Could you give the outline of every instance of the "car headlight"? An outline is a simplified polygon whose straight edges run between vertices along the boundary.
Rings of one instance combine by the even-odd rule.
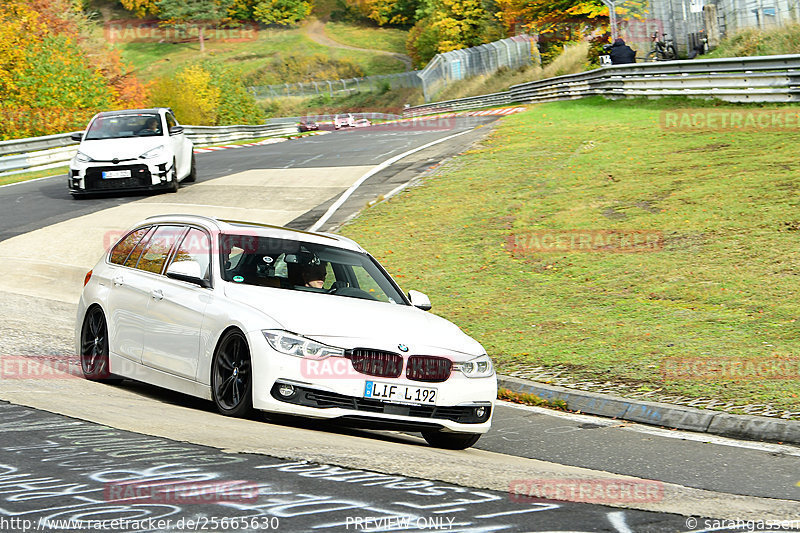
[[[488,355],[485,354],[466,362],[455,363],[454,368],[462,372],[467,378],[480,378],[493,376],[494,372],[492,363]]]
[[[139,158],[144,159],[151,159],[163,156],[164,154],[164,147],[165,146],[161,145],[146,152],[140,155]]]
[[[344,356],[344,349],[322,344],[304,337],[280,330],[262,330],[263,334],[273,349],[281,353],[294,356],[322,359],[332,356]]]
[[[76,155],[75,156],[75,160],[76,162],[87,163],[93,161],[93,159],[87,155],[80,151],[77,151]]]

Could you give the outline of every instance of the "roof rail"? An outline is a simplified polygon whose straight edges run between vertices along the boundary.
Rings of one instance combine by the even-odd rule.
[[[308,235],[321,236],[329,238],[333,240],[338,240],[338,238],[324,233],[304,231],[304,230],[297,229],[262,223],[246,221],[242,221],[223,219],[214,219],[220,222],[231,224],[247,225],[294,232]]]
[[[209,221],[215,222],[219,222],[220,220],[216,218],[203,215],[192,214],[180,213],[164,213],[166,214],[153,215],[146,218],[145,220],[164,217],[191,217],[203,219]]]

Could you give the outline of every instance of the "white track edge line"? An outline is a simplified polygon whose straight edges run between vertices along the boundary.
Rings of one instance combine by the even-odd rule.
[[[330,218],[358,188],[370,177],[403,158],[440,143],[470,132],[475,128],[470,129],[436,140],[393,157],[381,163],[363,175],[340,196],[329,208],[307,231],[317,231],[323,224],[327,222]]]

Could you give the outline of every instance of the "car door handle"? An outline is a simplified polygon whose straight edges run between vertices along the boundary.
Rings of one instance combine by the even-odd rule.
[[[157,289],[151,291],[151,297],[156,300],[162,300],[164,296],[162,291]]]
[[[124,284],[124,280],[122,276],[118,275],[119,276],[115,276],[112,280],[112,282],[114,286],[121,286]]]

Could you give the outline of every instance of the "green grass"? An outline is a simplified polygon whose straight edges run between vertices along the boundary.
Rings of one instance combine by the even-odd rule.
[[[51,169],[5,176],[0,176],[0,185],[4,185],[26,181],[46,177],[62,175],[66,175],[69,170],[68,166],[64,166]]]
[[[177,43],[159,42],[121,42],[116,45],[124,60],[134,68],[138,77],[146,81],[161,76],[169,76],[182,67],[199,59],[213,59],[223,62],[238,74],[244,76],[270,65],[264,84],[305,81],[321,76],[349,75],[353,65],[364,75],[385,74],[405,71],[404,63],[387,55],[359,51],[329,48],[313,42],[304,34],[302,29],[265,29],[257,32],[257,38],[241,42],[209,41],[205,42],[206,52],[200,55],[198,42]],[[292,67],[292,63],[310,59],[320,54],[329,59],[324,68],[298,79]],[[277,70],[271,66],[277,63],[285,68]],[[285,72],[282,77],[281,70]]]
[[[391,28],[385,28],[366,26],[360,26],[352,24],[339,22],[328,22],[325,26],[325,33],[331,38],[343,44],[368,49],[374,49],[403,54],[407,54],[405,43],[408,36],[408,31]]]
[[[747,29],[735,34],[722,40],[717,47],[706,56],[713,58],[769,55],[792,54],[800,53],[800,24],[796,23],[769,30]]]
[[[341,232],[371,250],[405,288],[428,292],[436,311],[482,342],[502,373],[526,364],[568,366],[575,377],[630,384],[677,394],[762,403],[798,410],[798,380],[758,380],[722,381],[686,379],[664,382],[659,373],[665,358],[743,358],[800,357],[800,301],[796,298],[800,267],[800,183],[797,179],[797,131],[666,131],[659,126],[660,113],[674,106],[703,105],[679,100],[606,102],[602,98],[540,105],[505,119],[482,145],[467,152],[422,185],[367,210]],[[505,246],[506,238],[535,231],[583,229],[663,231],[664,250],[644,253],[566,252],[513,256]],[[718,111],[744,108],[718,106]]]
[[[341,112],[380,112],[401,114],[405,104],[416,105],[424,103],[424,99],[421,89],[411,88],[403,88],[382,92],[366,92],[334,97],[327,95],[304,98],[295,97],[264,100],[260,102],[268,117],[315,115],[333,114]]]

